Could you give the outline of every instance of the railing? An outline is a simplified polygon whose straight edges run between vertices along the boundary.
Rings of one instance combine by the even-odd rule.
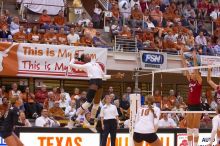
[[[109,0],[98,0],[101,5],[102,5],[105,10],[108,10],[109,4]]]
[[[135,37],[129,38],[121,36],[115,36],[115,44],[113,50],[115,52],[138,52],[137,43],[137,39]]]

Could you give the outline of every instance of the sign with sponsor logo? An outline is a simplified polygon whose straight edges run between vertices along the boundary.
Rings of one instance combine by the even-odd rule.
[[[199,135],[199,139],[198,146],[205,146],[209,144],[210,143],[210,139],[211,135],[210,133],[200,133]],[[188,146],[187,139],[187,134],[183,133],[177,133],[177,146]],[[214,139],[213,146],[217,145],[216,144],[216,141]]]
[[[201,66],[215,65],[219,65],[220,63],[220,57],[216,56],[201,56]],[[217,68],[213,68],[212,71],[212,77],[219,77],[220,75],[220,67],[215,67]],[[207,76],[208,70],[208,68],[203,69],[199,70],[201,71],[201,75],[203,76]]]
[[[163,144],[163,146],[174,146],[174,133],[159,133],[158,135]],[[130,134],[121,133],[117,133],[116,144],[116,146],[130,146],[129,135]],[[110,137],[108,137],[107,144],[106,146],[110,146]],[[146,143],[143,143],[143,146],[149,146],[151,145],[147,145]]]
[[[7,146],[3,138],[1,136],[0,139],[0,146]]]
[[[25,146],[65,146],[99,146],[100,142],[100,134],[98,133],[22,133],[21,131],[20,136],[20,138],[24,145]]]
[[[140,53],[141,65],[142,69],[166,69],[167,67],[167,54],[165,53],[151,52],[145,51],[141,51]]]
[[[100,65],[104,71],[106,71],[107,49],[103,48],[97,48],[81,47],[62,45],[35,44],[21,43],[19,44],[15,43],[11,44],[7,43],[0,43],[0,75],[11,76],[39,77],[62,78],[88,79],[87,74],[81,70],[75,70],[70,69],[69,64],[72,58],[76,58],[77,64],[83,64],[78,59],[83,54],[89,54],[91,58],[97,61]]]

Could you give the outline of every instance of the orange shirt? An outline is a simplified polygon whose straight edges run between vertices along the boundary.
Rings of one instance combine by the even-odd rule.
[[[136,9],[132,10],[131,15],[133,19],[138,20],[142,20],[143,18],[143,13],[139,10],[134,10]]]
[[[154,37],[152,33],[143,33],[143,37],[142,38],[143,42],[147,41],[148,40],[153,42],[154,41]]]
[[[171,102],[168,100],[163,100],[162,103],[162,109],[171,109],[172,107]]]
[[[21,96],[24,102],[33,103],[35,102],[33,98],[29,96],[30,95],[26,93],[22,93]]]
[[[50,24],[51,22],[51,17],[48,15],[41,15],[39,18],[39,23],[43,24],[44,23]]]
[[[53,107],[49,109],[49,113],[54,117],[59,117],[64,118],[65,116],[65,114],[63,110],[61,109],[63,108],[57,107]]]
[[[47,43],[51,44],[56,43],[57,43],[57,38],[56,34],[51,33],[48,33],[44,34],[44,42]]]
[[[25,33],[21,32],[18,32],[14,34],[13,38],[16,42],[20,42],[21,43],[27,40],[27,35]]]
[[[55,36],[57,36],[58,44],[68,44],[67,37],[65,34],[62,34],[60,33]]]
[[[65,18],[61,16],[55,16],[54,19],[54,23],[59,25],[62,26],[65,24]]]
[[[111,11],[112,11],[112,15],[117,18],[119,18],[120,13],[119,15],[119,9],[117,7],[113,7]]]
[[[157,103],[161,103],[162,98],[159,94],[159,96],[154,96],[156,104]]]
[[[12,90],[10,90],[9,93],[9,100],[11,101],[17,97],[21,97],[21,91],[17,90],[16,92]]]
[[[8,28],[8,26],[7,22],[0,22],[0,28],[1,30],[3,26],[7,26]]]
[[[129,31],[123,31],[119,34],[124,37],[131,38],[131,32]]]

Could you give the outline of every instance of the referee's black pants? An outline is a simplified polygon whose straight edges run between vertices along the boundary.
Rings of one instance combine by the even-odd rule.
[[[115,119],[111,119],[107,120],[104,120],[104,128],[102,138],[101,146],[106,146],[107,140],[109,133],[110,133],[111,142],[111,146],[115,146],[116,135],[117,129],[117,120]]]

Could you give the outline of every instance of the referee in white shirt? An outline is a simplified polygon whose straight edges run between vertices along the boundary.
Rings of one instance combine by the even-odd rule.
[[[101,121],[103,132],[101,144],[101,146],[106,146],[107,140],[109,134],[110,132],[111,142],[111,146],[115,146],[115,142],[117,129],[119,127],[118,118],[118,113],[117,108],[116,106],[111,104],[111,97],[108,95],[106,95],[105,98],[105,104],[101,109],[100,115],[101,119]]]

